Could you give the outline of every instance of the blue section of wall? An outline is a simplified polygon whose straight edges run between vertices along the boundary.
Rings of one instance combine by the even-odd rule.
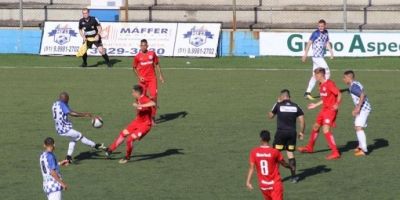
[[[41,30],[20,30],[14,29],[16,30],[0,30],[0,53],[12,53],[17,54],[15,53],[28,54],[39,54],[41,40],[42,32]]]
[[[220,41],[219,54],[221,56],[246,56],[253,55],[258,56],[259,54],[259,32],[243,31],[238,31],[234,32],[228,31],[223,31],[222,33],[222,37]],[[231,41],[233,41],[232,45]]]
[[[99,19],[100,22],[118,22],[119,20],[119,10],[113,9],[90,9],[90,15],[93,16],[94,16]]]

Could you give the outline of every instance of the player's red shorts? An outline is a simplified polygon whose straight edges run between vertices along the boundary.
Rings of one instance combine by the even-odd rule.
[[[316,119],[316,124],[317,122],[320,126],[325,125],[327,125],[332,127],[336,127],[336,122],[335,124],[336,118],[338,111],[329,109],[322,109],[318,115]]]
[[[151,123],[144,123],[146,124],[138,123],[138,122],[134,120],[126,127],[126,131],[127,129],[129,133],[129,135],[133,135],[140,140],[141,139],[151,130]]]
[[[143,91],[148,94],[151,99],[155,101],[157,100],[157,78],[155,77],[144,77],[145,81],[138,83],[143,87]]]
[[[266,188],[260,188],[265,200],[283,200],[283,187],[282,182],[278,181],[280,182],[276,182],[273,184],[272,189],[269,189],[270,187],[268,189]],[[265,190],[266,189],[268,190]]]

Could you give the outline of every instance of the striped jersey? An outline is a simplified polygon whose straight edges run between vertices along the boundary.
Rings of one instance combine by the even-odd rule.
[[[313,32],[310,38],[310,39],[312,42],[312,48],[313,52],[312,53],[312,57],[324,57],[325,52],[325,48],[328,42],[329,42],[329,37],[327,29],[322,32],[318,30],[317,30]]]
[[[357,81],[353,81],[349,88],[349,91],[351,95],[353,102],[357,106],[360,100],[360,97],[364,90],[362,85],[361,83]],[[361,110],[367,111],[371,111],[372,108],[367,97],[368,96],[365,96],[364,101],[361,107]]]
[[[67,104],[62,101],[59,100],[53,103],[52,109],[53,119],[54,119],[56,132],[59,134],[64,134],[71,130],[72,128],[72,122],[69,120],[68,115],[70,113],[70,109],[68,104]]]
[[[40,156],[40,166],[43,178],[43,189],[46,194],[48,194],[54,192],[60,191],[63,189],[60,183],[54,179],[51,175],[51,171],[54,170],[61,178],[59,166],[55,156],[52,152],[50,152],[44,151]]]

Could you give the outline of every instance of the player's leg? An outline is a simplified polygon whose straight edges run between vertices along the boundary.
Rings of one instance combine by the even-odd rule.
[[[95,44],[100,54],[101,54],[105,61],[108,67],[112,67],[111,63],[110,62],[109,58],[104,47],[103,46],[101,39],[98,39],[100,40],[95,43]]]
[[[47,195],[48,199],[49,200],[62,200],[62,192],[60,191],[55,191],[57,192],[52,192]]]
[[[273,190],[271,192],[271,199],[274,200],[283,200],[283,195],[284,191],[283,190],[283,186],[282,182],[278,181],[280,182],[275,182],[273,188]]]
[[[157,86],[157,80],[158,79],[154,78],[150,80],[149,79],[148,85],[149,97],[157,104],[158,89]],[[157,105],[153,107],[152,108],[152,116],[154,122],[157,112]]]
[[[120,144],[124,141],[125,137],[126,137],[130,134],[128,128],[125,129],[124,128],[114,140],[112,144],[107,148],[107,152],[111,153],[117,149]]]
[[[151,127],[152,126],[137,126],[137,128],[127,136],[126,147],[126,156],[119,161],[120,164],[124,164],[128,162],[130,159],[132,154],[133,148],[133,143],[138,140],[140,140],[150,131]]]
[[[296,160],[294,155],[295,147],[296,147],[297,133],[295,132],[291,133],[286,133],[288,134],[288,138],[286,143],[286,147],[288,159],[289,164],[291,167],[291,181],[292,183],[296,183],[299,181],[299,177],[296,177]]]
[[[298,151],[302,152],[303,153],[313,153],[314,151],[314,149],[315,143],[318,137],[320,128],[321,126],[320,113],[319,116],[318,116],[315,124],[313,125],[309,140],[308,144],[306,146],[302,147],[298,147]]]
[[[280,151],[284,150],[285,144],[283,140],[283,136],[281,132],[277,131],[275,134],[273,143],[273,147],[278,150]]]
[[[331,130],[331,125],[329,124],[325,124],[322,126],[322,130],[324,134],[324,135],[329,147],[331,150],[332,151],[331,154],[326,157],[329,160],[337,159],[340,158],[340,154],[337,148],[334,137]]]
[[[330,79],[331,72],[330,71],[329,67],[324,58],[318,58],[316,61],[318,67],[321,67],[325,69],[325,77],[326,79]]]
[[[265,190],[261,189],[261,190],[264,200],[272,200],[271,193],[273,192],[270,190]]]
[[[304,95],[305,97],[306,98],[310,98],[307,96],[311,96],[311,93],[316,84],[316,80],[314,75],[314,71],[318,66],[315,60],[316,60],[316,58],[312,58],[313,62],[313,63],[312,75],[309,81],[308,86]]]
[[[357,149],[360,149],[354,153],[357,156],[364,156],[368,152],[367,145],[366,136],[363,128],[367,126],[367,121],[369,114],[369,112],[362,110],[359,115],[356,116],[355,121],[355,127],[357,138],[359,142],[359,145]]]
[[[70,164],[72,161],[72,156],[76,143],[76,142],[81,141],[82,143],[87,145],[93,148],[100,149],[105,149],[104,145],[102,144],[97,144],[94,142],[83,136],[80,132],[73,129],[71,129],[71,130],[64,134],[61,135],[69,138],[70,140],[67,155],[66,159],[69,160]]]

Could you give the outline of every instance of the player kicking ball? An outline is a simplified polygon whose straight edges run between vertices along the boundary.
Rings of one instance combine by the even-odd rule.
[[[277,116],[277,129],[274,140],[273,144],[274,148],[280,151],[286,150],[289,164],[291,167],[291,183],[297,183],[300,178],[296,174],[296,160],[294,154],[295,149],[296,145],[297,136],[303,141],[305,126],[304,113],[300,107],[295,103],[291,101],[290,96],[290,91],[286,89],[281,91],[278,101],[273,107],[270,113],[268,113],[270,120]],[[299,135],[297,131],[296,123],[298,119],[300,127]]]
[[[53,117],[55,124],[56,131],[58,134],[60,136],[68,138],[70,140],[66,158],[72,164],[72,157],[76,143],[76,142],[80,141],[84,144],[93,148],[98,149],[105,150],[106,148],[104,144],[96,143],[82,135],[79,131],[74,130],[72,123],[69,119],[69,116],[78,117],[92,118],[95,116],[92,114],[87,112],[81,113],[83,112],[77,112],[70,109],[69,104],[69,95],[66,91],[59,94],[59,99],[53,103],[52,109]]]
[[[367,127],[367,120],[370,113],[372,109],[366,94],[365,94],[363,86],[361,83],[355,80],[355,75],[354,71],[351,70],[344,72],[343,80],[346,85],[348,85],[348,90],[350,93],[355,107],[352,112],[353,117],[356,117],[354,122],[356,134],[359,142],[359,146],[355,150],[355,156],[364,156],[368,153],[365,131],[364,133],[364,128]]]
[[[331,45],[329,41],[329,37],[328,32],[326,28],[326,21],[322,19],[318,23],[318,29],[313,32],[307,44],[302,58],[302,62],[306,62],[306,61],[310,47],[312,46],[312,53],[313,69],[313,73],[315,69],[320,67],[325,69],[326,75],[326,79],[330,79],[330,70],[325,60],[324,61],[325,47],[330,51],[331,59],[333,59],[333,51]],[[315,98],[311,96],[311,92],[316,84],[316,80],[313,74],[309,81],[308,86],[304,95],[305,98],[311,100]]]
[[[68,160],[64,160],[58,163],[54,153],[55,147],[55,142],[53,138],[49,137],[44,140],[44,147],[45,151],[40,155],[40,166],[43,178],[43,190],[47,196],[48,200],[62,200],[62,191],[67,190],[67,186],[63,180],[60,173],[60,166],[68,165]]]
[[[316,80],[321,83],[319,88],[320,92],[320,96],[322,100],[317,103],[313,103],[309,104],[308,109],[314,109],[322,105],[322,107],[316,119],[316,122],[313,126],[311,134],[309,141],[307,145],[303,147],[298,147],[298,150],[303,153],[314,153],[314,148],[315,142],[317,138],[321,127],[328,145],[332,152],[331,154],[326,157],[327,160],[331,160],[340,158],[340,154],[335,143],[334,137],[332,133],[332,127],[335,127],[335,122],[341,100],[341,95],[340,91],[337,87],[333,81],[326,79],[325,72],[326,72],[324,68],[318,68],[314,70]]]
[[[130,160],[133,148],[133,142],[141,139],[150,131],[152,124],[152,108],[157,104],[144,94],[143,86],[137,85],[133,86],[132,95],[137,101],[132,105],[137,109],[137,114],[135,119],[124,129],[120,133],[119,135],[114,141],[107,149],[106,155],[108,158],[111,156],[112,152],[116,150],[119,145],[126,139],[126,156],[119,161],[120,164],[125,164]]]
[[[279,165],[283,166],[290,169],[289,163],[286,163],[281,153],[269,145],[270,137],[270,133],[267,129],[260,132],[261,145],[252,149],[250,153],[249,165],[248,175],[247,176],[246,185],[249,190],[253,190],[253,186],[251,182],[254,170],[256,168],[258,179],[259,187],[263,195],[265,200],[283,200],[283,186],[279,170]]]

